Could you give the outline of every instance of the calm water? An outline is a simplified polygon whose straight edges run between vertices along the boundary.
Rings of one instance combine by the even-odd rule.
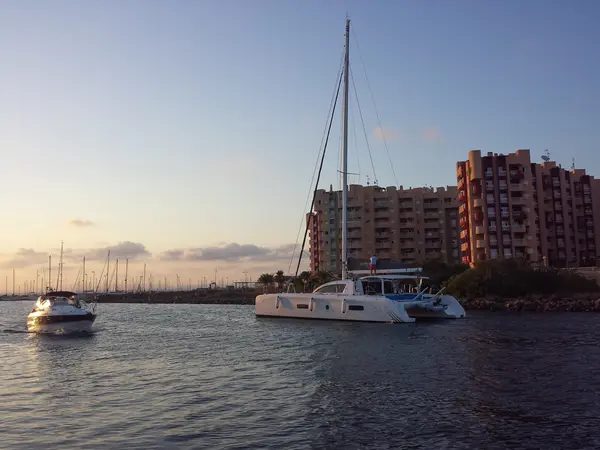
[[[98,333],[88,338],[51,337],[21,333],[32,302],[0,302],[0,448],[199,448],[222,449],[261,448],[283,449],[304,448],[386,448],[569,449],[600,448],[600,335],[598,314],[530,315],[472,314],[468,320],[438,323],[389,325],[255,319],[252,306],[166,305],[99,305]]]

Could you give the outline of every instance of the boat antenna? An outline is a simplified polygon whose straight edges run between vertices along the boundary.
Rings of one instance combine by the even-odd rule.
[[[342,156],[342,248],[341,250],[342,280],[347,280],[347,231],[348,209],[348,185],[347,181],[348,173],[348,108],[349,82],[349,49],[350,27],[350,20],[347,16],[346,21],[345,46],[344,67],[343,108]]]

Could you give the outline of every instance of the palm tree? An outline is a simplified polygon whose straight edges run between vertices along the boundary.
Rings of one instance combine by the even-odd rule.
[[[312,274],[311,279],[313,283],[317,286],[321,285],[333,280],[334,278],[331,273],[322,270]]]
[[[274,281],[277,283],[278,287],[279,290],[283,290],[283,287],[285,280],[284,272],[282,270],[278,270],[275,275],[274,277]]]
[[[275,279],[274,275],[269,273],[264,273],[259,276],[257,282],[263,285],[265,290],[268,292],[270,286],[274,283]]]

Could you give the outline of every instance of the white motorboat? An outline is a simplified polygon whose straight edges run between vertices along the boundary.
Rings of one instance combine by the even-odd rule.
[[[50,333],[61,332],[69,333],[72,332],[90,332],[96,318],[95,309],[95,304],[89,305],[81,299],[76,293],[69,291],[52,291],[40,296],[36,302],[32,312],[28,315],[27,322],[27,327],[30,332]]]
[[[419,287],[416,292],[404,292],[399,285],[402,279],[408,280],[411,276],[405,275],[385,275],[369,276],[356,279],[349,278],[348,267],[347,235],[348,213],[348,92],[350,19],[346,23],[344,65],[342,74],[344,83],[343,101],[342,162],[342,189],[341,264],[342,272],[341,280],[334,281],[321,285],[311,293],[292,293],[265,294],[255,297],[255,312],[256,316],[355,321],[399,323],[404,322],[413,322],[418,318],[461,318],[466,316],[464,309],[454,297],[443,294],[443,290],[433,294]]]

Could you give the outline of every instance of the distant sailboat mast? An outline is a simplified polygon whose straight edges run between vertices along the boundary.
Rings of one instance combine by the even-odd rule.
[[[118,292],[118,271],[119,261],[120,260],[116,259],[115,274],[115,292]]]
[[[109,291],[109,276],[110,270],[109,272],[110,258],[110,250],[108,250],[107,258],[107,262],[106,281],[106,291],[107,295]]]

